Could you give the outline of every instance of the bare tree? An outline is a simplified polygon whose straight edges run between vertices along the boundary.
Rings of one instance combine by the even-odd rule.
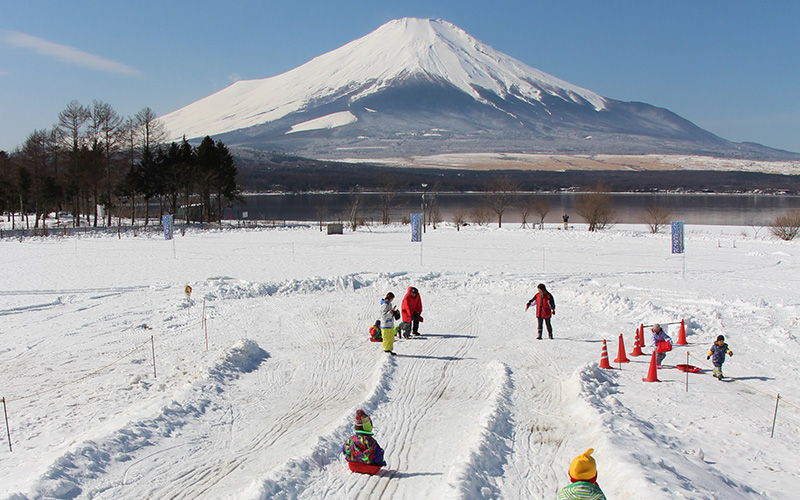
[[[81,151],[84,147],[86,135],[85,126],[90,117],[90,110],[74,99],[58,115],[58,126],[65,140],[70,146],[68,157],[67,190],[72,203],[74,226],[80,226],[80,217],[81,171]]]
[[[551,210],[551,204],[549,199],[539,195],[535,195],[532,199],[532,211],[539,216],[539,230],[544,229],[544,220],[546,216]]]
[[[102,148],[105,172],[105,190],[102,201],[106,209],[108,218],[107,223],[111,227],[112,219],[112,172],[115,158],[121,150],[124,141],[123,124],[124,120],[109,104],[94,100],[92,111],[92,130],[95,135],[95,143],[99,142]]]
[[[470,212],[470,217],[473,222],[478,225],[481,226],[485,225],[489,223],[492,217],[492,210],[486,207],[481,206],[473,208]]]
[[[432,229],[436,230],[436,224],[441,222],[441,215],[438,206],[438,196],[442,188],[442,183],[440,180],[436,180],[430,188],[429,196],[425,202],[428,222],[432,224]]]
[[[800,234],[800,210],[793,210],[784,214],[777,216],[769,227],[771,233],[775,236],[786,241],[791,241]]]
[[[465,209],[461,208],[458,208],[452,212],[452,222],[456,225],[457,231],[460,231],[460,227],[465,225],[466,221],[467,213]]]
[[[758,238],[758,234],[764,227],[768,225],[768,224],[764,222],[756,221],[755,218],[751,218],[749,224],[753,230],[754,232],[754,237]]]
[[[313,212],[319,224],[320,231],[323,231],[323,223],[328,214],[328,207],[325,205],[314,205]]]
[[[359,213],[361,206],[362,201],[362,197],[360,189],[356,188],[351,198],[351,204],[349,214],[349,224],[352,231],[356,231],[359,224],[359,218],[358,220]]]
[[[647,225],[651,233],[654,234],[659,233],[661,229],[662,229],[669,225],[672,217],[672,215],[670,211],[662,207],[654,205],[650,205],[646,210],[645,213],[642,217],[642,221]]]
[[[601,184],[597,184],[576,196],[575,209],[578,214],[585,219],[589,226],[589,231],[595,231],[604,228],[613,223],[615,213],[612,207],[612,203],[608,188]]]
[[[390,174],[385,177],[383,182],[379,189],[379,193],[376,205],[381,213],[382,220],[382,224],[386,225],[390,223],[390,217],[392,210],[400,206],[397,201],[398,197],[398,184],[396,175]]]
[[[165,142],[167,138],[167,131],[163,123],[151,108],[145,107],[135,115],[134,120],[141,146],[144,152],[154,153],[153,148]]]
[[[527,225],[527,220],[532,211],[532,195],[524,195],[519,198],[519,206],[521,218],[521,227],[526,229]],[[532,227],[535,227],[535,223],[531,223]]]
[[[511,205],[516,197],[516,193],[519,187],[507,177],[497,177],[490,182],[486,188],[487,193],[484,198],[489,208],[497,217],[498,223],[498,227],[502,227],[502,218],[504,214]]]

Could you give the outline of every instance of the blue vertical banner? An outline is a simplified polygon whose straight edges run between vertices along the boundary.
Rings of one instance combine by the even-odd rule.
[[[173,215],[162,215],[162,221],[163,227],[165,240],[173,240]]]
[[[422,242],[422,214],[411,214],[411,242]]]
[[[684,253],[684,222],[671,222],[671,231],[672,253]]]

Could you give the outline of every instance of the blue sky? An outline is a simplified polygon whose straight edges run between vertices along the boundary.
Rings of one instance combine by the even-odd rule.
[[[368,33],[389,20],[402,17],[440,18],[450,21],[491,46],[549,74],[613,99],[644,102],[671,110],[719,136],[738,142],[751,141],[800,153],[800,3],[793,1],[762,2],[731,0],[617,1],[523,0],[491,2],[470,0],[342,1],[287,0],[282,1],[230,0],[224,2],[176,0],[121,2],[71,0],[0,0],[0,149],[13,150],[34,130],[53,127],[59,113],[73,98],[88,106],[94,100],[105,101],[126,117],[147,106],[162,115],[220,90],[236,79],[264,78],[280,74]]]

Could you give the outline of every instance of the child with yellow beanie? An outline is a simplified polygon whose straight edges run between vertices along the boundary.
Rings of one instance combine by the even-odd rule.
[[[570,485],[566,486],[558,493],[557,500],[606,500],[605,495],[597,484],[597,473],[595,459],[590,455],[595,451],[591,448],[574,459],[571,463],[569,469],[569,476],[572,482]]]

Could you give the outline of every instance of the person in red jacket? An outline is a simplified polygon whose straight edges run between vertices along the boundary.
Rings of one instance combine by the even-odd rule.
[[[537,285],[538,292],[531,300],[527,302],[526,311],[531,305],[535,304],[536,308],[536,314],[538,322],[538,334],[537,339],[541,341],[543,330],[543,323],[546,324],[550,340],[553,339],[553,332],[551,322],[551,316],[555,314],[555,302],[553,296],[547,290],[544,284]]]
[[[411,324],[411,335],[420,335],[418,331],[419,327],[419,323],[423,321],[421,314],[422,310],[422,302],[417,288],[413,287],[409,287],[401,306],[402,321]]]

